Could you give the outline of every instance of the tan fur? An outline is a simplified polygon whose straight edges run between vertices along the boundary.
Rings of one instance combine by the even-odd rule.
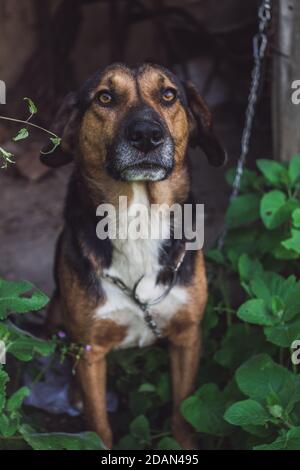
[[[117,89],[122,98],[118,108],[100,108],[94,101],[81,121],[79,141],[80,149],[76,157],[88,193],[96,208],[100,196],[99,187],[107,202],[117,204],[119,195],[133,196],[130,183],[115,180],[104,171],[107,146],[113,139],[117,131],[119,122],[127,111],[141,99],[157,111],[164,119],[175,142],[175,167],[169,178],[163,181],[145,183],[151,203],[165,203],[172,205],[175,201],[180,202],[186,200],[188,189],[188,181],[185,158],[190,129],[189,116],[179,100],[171,107],[163,107],[155,97],[158,89],[162,86],[174,86],[170,79],[158,68],[146,65],[136,79],[126,67],[120,66],[109,67],[93,93],[100,90]],[[54,298],[49,309],[48,326],[52,328],[63,322],[73,341],[91,345],[92,349],[86,352],[79,362],[77,374],[82,389],[87,417],[90,425],[101,437],[109,448],[112,444],[112,436],[106,410],[106,356],[109,351],[122,342],[126,334],[126,328],[108,319],[104,320],[95,319],[92,313],[99,304],[99,299],[95,299],[82,285],[72,266],[68,263],[64,254],[64,243],[62,243],[58,265],[58,272],[61,295]],[[207,294],[205,271],[202,253],[198,251],[194,277],[187,288],[189,303],[174,316],[164,331],[164,335],[169,338],[173,389],[173,432],[177,440],[186,448],[195,448],[190,428],[183,419],[179,411],[181,402],[192,392],[197,371],[200,352],[200,323],[203,317]],[[102,268],[81,239],[81,247],[85,255],[90,261],[97,276],[101,276]],[[100,302],[105,303],[105,294]]]
[[[130,71],[125,68],[115,67],[108,70],[96,88],[94,94],[101,90],[110,89],[117,89],[122,98],[119,106],[112,108],[102,108],[93,103],[90,109],[85,114],[80,127],[80,144],[81,152],[78,157],[82,168],[82,173],[94,199],[97,204],[97,188],[101,187],[106,196],[106,202],[116,204],[120,195],[124,195],[131,199],[132,193],[129,183],[115,180],[103,171],[106,155],[106,147],[112,140],[116,134],[119,123],[129,109],[138,103],[139,93],[143,100],[163,116],[175,143],[175,167],[170,178],[166,181],[154,183],[147,183],[154,203],[166,202],[172,204],[178,192],[184,200],[186,193],[186,171],[184,159],[188,142],[189,132],[189,121],[186,111],[178,100],[171,108],[164,108],[154,97],[160,87],[174,86],[170,79],[151,66],[145,66],[144,70],[136,82]]]

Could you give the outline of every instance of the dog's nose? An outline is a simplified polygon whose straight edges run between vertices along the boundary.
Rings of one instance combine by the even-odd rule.
[[[130,123],[127,129],[127,137],[129,142],[132,146],[145,153],[150,151],[156,148],[164,142],[163,131],[161,127],[158,123],[151,121],[136,121],[131,123]]]

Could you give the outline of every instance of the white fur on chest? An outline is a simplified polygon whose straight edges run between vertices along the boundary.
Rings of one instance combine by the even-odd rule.
[[[161,267],[159,263],[160,251],[162,247],[161,239],[166,237],[170,230],[169,219],[162,218],[160,227],[159,216],[152,212],[152,218],[140,219],[141,231],[145,230],[145,234],[162,234],[160,239],[148,237],[134,240],[129,237],[124,240],[112,240],[113,246],[113,257],[111,265],[105,273],[120,278],[130,289],[142,277],[137,289],[137,295],[141,301],[152,301],[159,297],[165,290],[166,286],[156,284],[156,279]],[[110,319],[121,325],[127,326],[127,336],[118,347],[145,346],[152,344],[156,339],[153,333],[145,323],[144,314],[138,306],[123,292],[117,286],[102,278],[102,284],[106,297],[106,303],[96,309],[95,316],[99,319]],[[184,287],[175,286],[167,296],[158,304],[152,307],[150,311],[159,328],[163,329],[181,306],[187,302],[187,293]],[[128,209],[126,224],[135,218],[134,207],[139,204],[149,207],[149,202],[144,187],[136,182],[133,186],[134,195],[133,200]],[[119,218],[121,225],[125,220],[125,214],[120,213]]]

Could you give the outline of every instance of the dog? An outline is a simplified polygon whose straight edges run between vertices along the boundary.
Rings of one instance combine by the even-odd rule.
[[[62,137],[61,146],[53,152],[41,155],[41,161],[48,166],[58,167],[74,161],[74,168],[67,192],[64,214],[64,227],[57,243],[55,266],[56,289],[50,303],[47,319],[47,328],[52,331],[62,324],[73,341],[87,346],[76,367],[76,373],[82,392],[85,413],[90,427],[100,436],[107,448],[112,448],[112,434],[106,410],[106,356],[112,349],[151,345],[161,337],[166,338],[169,346],[173,401],[172,414],[172,429],[174,437],[184,449],[196,448],[191,429],[180,413],[180,405],[193,391],[198,368],[201,345],[201,324],[207,299],[207,284],[202,250],[186,250],[186,239],[174,239],[171,224],[163,221],[163,232],[170,236],[153,239],[99,239],[96,233],[97,219],[96,210],[101,203],[117,207],[119,196],[127,196],[129,213],[134,202],[149,208],[151,204],[183,205],[190,201],[190,175],[187,155],[188,145],[201,147],[211,164],[218,166],[224,163],[225,153],[212,131],[211,115],[205,103],[192,83],[183,83],[170,71],[160,66],[147,63],[133,68],[117,63],[100,70],[89,79],[78,92],[69,94],[58,112],[53,130]],[[119,210],[119,222],[125,223]],[[156,225],[157,221],[155,217],[150,223]]]

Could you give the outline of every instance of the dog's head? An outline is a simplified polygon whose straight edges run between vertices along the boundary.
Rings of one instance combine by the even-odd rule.
[[[68,163],[74,157],[88,170],[89,174],[105,169],[109,175],[115,179],[126,181],[158,181],[167,178],[175,167],[183,165],[188,144],[201,147],[210,162],[216,166],[223,164],[225,159],[224,151],[213,134],[211,123],[211,114],[193,84],[180,82],[176,76],[169,71],[157,65],[147,64],[133,69],[121,64],[114,64],[98,72],[85,83],[78,93],[67,96],[58,113],[53,130],[62,137],[61,148],[52,153],[42,155],[40,160],[47,165],[55,167]]]

